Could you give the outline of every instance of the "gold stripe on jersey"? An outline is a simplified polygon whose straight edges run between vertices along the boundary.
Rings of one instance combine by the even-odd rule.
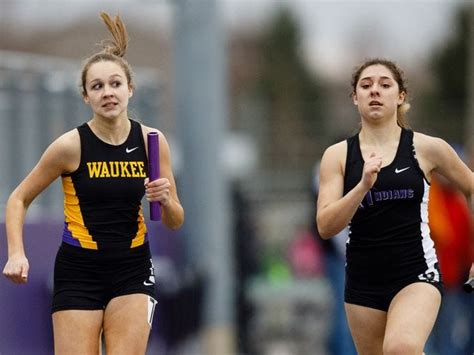
[[[146,178],[145,163],[142,161],[96,161],[92,162],[86,162],[90,178]]]
[[[79,202],[71,176],[62,176],[62,182],[64,194],[64,207],[65,219],[68,229],[74,238],[78,240],[82,248],[98,250],[97,243],[92,238],[88,230],[85,226],[80,208]]]
[[[131,248],[137,247],[144,244],[146,234],[147,230],[143,213],[142,207],[140,205],[140,208],[137,221],[138,221],[138,230],[136,235],[133,239],[131,243]]]

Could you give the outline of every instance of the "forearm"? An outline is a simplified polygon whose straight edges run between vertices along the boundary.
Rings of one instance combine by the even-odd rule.
[[[8,256],[10,257],[14,255],[25,255],[23,240],[23,226],[26,213],[27,207],[24,202],[16,198],[14,194],[12,194],[9,199],[7,203],[5,221],[6,219],[6,229],[8,249]]]
[[[362,183],[359,183],[347,194],[340,199],[329,204],[321,208],[318,208],[317,219],[317,224],[319,233],[323,239],[328,239],[340,232],[348,225],[359,207],[368,190],[363,187]]]
[[[179,228],[183,224],[184,220],[184,211],[180,203],[174,200],[175,199],[170,199],[167,205],[161,205],[162,213],[162,221],[169,229],[175,230]]]

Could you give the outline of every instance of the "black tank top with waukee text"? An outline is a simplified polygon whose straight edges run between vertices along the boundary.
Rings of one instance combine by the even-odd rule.
[[[132,248],[142,245],[148,241],[147,231],[142,210],[141,203],[144,193],[144,180],[147,175],[147,159],[141,125],[137,122],[130,119],[131,125],[130,132],[125,142],[119,145],[113,145],[106,143],[97,137],[86,123],[77,128],[80,136],[81,152],[80,164],[77,170],[70,174],[63,175],[62,180],[64,195],[64,203],[65,223],[63,235],[63,242],[82,248],[104,250],[123,250]]]
[[[347,263],[346,270],[348,282],[357,281],[358,283],[377,284],[392,283],[415,276],[421,280],[429,275],[435,281],[439,281],[440,276],[436,268],[437,259],[428,223],[429,184],[416,159],[413,141],[413,131],[402,128],[398,148],[394,159],[389,165],[382,168],[373,187],[369,190],[349,224],[349,238],[347,244]],[[347,154],[344,181],[344,195],[354,188],[361,180],[364,162],[360,148],[359,136],[355,135],[347,140]]]

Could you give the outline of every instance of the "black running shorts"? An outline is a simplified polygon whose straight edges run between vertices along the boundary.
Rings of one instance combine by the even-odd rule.
[[[154,271],[148,242],[138,247],[126,250],[112,251],[105,251],[85,249],[62,243],[57,253],[54,270],[54,289],[52,307],[52,312],[63,310],[101,310],[105,308],[110,300],[119,296],[139,293],[148,295],[156,300],[155,280]]]
[[[352,281],[346,282],[344,296],[344,301],[349,304],[353,304],[376,309],[387,312],[391,302],[396,295],[404,288],[409,285],[418,282],[423,282],[431,284],[440,292],[441,296],[443,295],[444,286],[442,281],[435,281],[421,280],[415,276],[392,284],[378,285],[373,285],[369,286],[366,284],[362,285]]]

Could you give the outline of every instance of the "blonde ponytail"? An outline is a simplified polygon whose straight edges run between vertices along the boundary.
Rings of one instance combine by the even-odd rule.
[[[113,20],[106,12],[101,12],[100,16],[112,35],[114,40],[109,39],[103,40],[101,43],[104,49],[103,52],[107,54],[111,54],[120,57],[124,57],[127,48],[128,42],[128,36],[124,25],[119,15],[116,15]]]
[[[97,62],[108,61],[116,63],[122,68],[125,74],[129,88],[134,89],[133,74],[130,66],[124,58],[128,44],[128,36],[125,26],[120,17],[117,14],[113,19],[106,13],[101,11],[100,16],[112,35],[113,39],[106,39],[101,42],[103,49],[102,51],[91,56],[85,62],[81,74],[81,89],[83,97],[87,95],[86,80],[87,74],[90,67]]]

